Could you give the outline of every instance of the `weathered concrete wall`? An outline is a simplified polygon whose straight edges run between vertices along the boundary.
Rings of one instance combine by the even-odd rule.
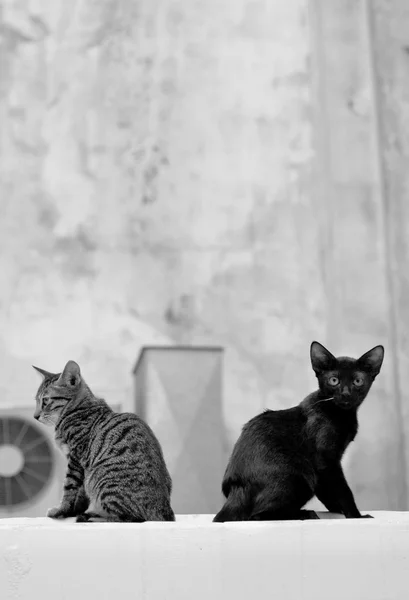
[[[2,401],[28,402],[38,381],[28,366],[35,363],[57,370],[69,356],[82,363],[89,382],[105,393],[128,399],[131,387],[130,371],[140,346],[147,343],[215,343],[227,345],[226,410],[232,428],[236,430],[255,411],[271,402],[290,403],[307,389],[308,344],[312,335],[323,336],[322,311],[317,306],[321,288],[316,252],[303,253],[313,235],[313,215],[307,175],[311,160],[311,98],[308,73],[309,35],[305,1],[277,2],[209,2],[111,1],[66,3],[54,0],[37,4],[10,2],[3,9],[1,158],[2,240],[1,380],[5,390]],[[309,286],[313,290],[307,302],[308,327],[300,297]],[[284,385],[299,368],[294,391]]]
[[[79,361],[90,386],[113,402],[129,403],[132,397],[131,369],[141,345],[171,343],[225,345],[225,417],[231,444],[243,423],[263,407],[287,407],[298,402],[315,384],[308,360],[309,343],[317,338],[337,353],[360,354],[379,342],[387,345],[385,369],[362,412],[362,426],[351,472],[358,498],[368,509],[402,507],[400,436],[389,344],[388,282],[385,274],[384,231],[374,138],[375,112],[364,1],[340,0],[329,3],[307,0],[198,0],[187,2],[155,0],[6,1],[2,7],[0,63],[0,372],[1,404],[29,404],[38,382],[30,364],[58,371],[69,357]]]

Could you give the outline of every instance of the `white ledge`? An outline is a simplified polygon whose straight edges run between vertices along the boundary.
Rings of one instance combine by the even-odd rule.
[[[409,598],[409,512],[371,512],[375,519],[352,520],[329,518],[319,521],[211,523],[212,515],[179,515],[175,523],[113,524],[76,524],[73,520],[55,521],[45,518],[0,520],[0,600],[124,600],[128,598],[150,600],[250,600],[401,600]],[[336,516],[321,513],[322,518]]]

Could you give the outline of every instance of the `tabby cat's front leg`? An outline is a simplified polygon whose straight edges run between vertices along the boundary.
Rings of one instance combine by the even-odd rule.
[[[84,481],[84,471],[78,461],[71,455],[69,457],[67,471],[64,483],[63,496],[60,506],[47,510],[47,516],[51,518],[60,519],[75,516],[82,513],[88,508],[89,500],[86,496],[83,483]]]

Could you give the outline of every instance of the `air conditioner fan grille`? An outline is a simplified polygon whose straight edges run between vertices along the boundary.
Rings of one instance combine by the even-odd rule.
[[[52,476],[53,468],[53,451],[48,440],[38,427],[23,418],[10,416],[0,418],[0,507],[11,507],[31,501],[42,491],[46,488]],[[6,458],[13,453],[20,458],[15,471],[10,464],[10,459]]]

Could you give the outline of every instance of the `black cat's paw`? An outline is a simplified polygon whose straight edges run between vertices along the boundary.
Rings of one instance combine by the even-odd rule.
[[[48,509],[46,516],[53,519],[63,519],[68,518],[74,516],[71,510],[70,510],[66,508],[58,507],[53,507],[55,508]]]
[[[311,510],[301,510],[300,512],[301,514],[300,519],[303,520],[314,520],[318,519],[319,520],[320,518],[315,511]]]
[[[366,514],[368,515],[361,515],[361,518],[374,518],[373,516]]]

